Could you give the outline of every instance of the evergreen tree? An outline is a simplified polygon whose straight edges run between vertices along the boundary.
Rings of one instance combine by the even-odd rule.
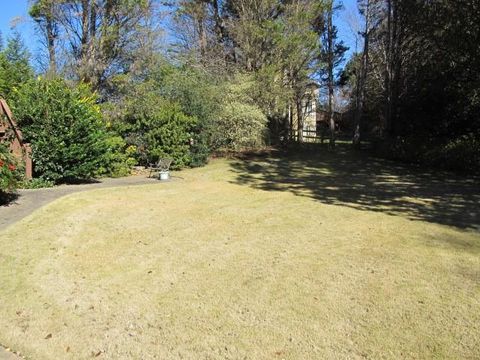
[[[12,97],[13,90],[33,77],[33,71],[30,65],[30,54],[24,43],[22,38],[19,32],[15,31],[8,39],[6,48],[0,53],[0,95],[8,100]]]

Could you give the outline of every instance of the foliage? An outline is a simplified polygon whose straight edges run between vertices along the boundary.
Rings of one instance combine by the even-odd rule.
[[[30,56],[19,33],[15,32],[8,40],[7,47],[2,51],[0,51],[0,95],[9,101],[11,100],[13,94],[13,90],[19,87],[33,77],[33,71],[29,63]]]
[[[8,192],[14,190],[17,184],[18,177],[16,173],[16,163],[15,161],[9,152],[7,147],[0,143],[0,196],[2,192]]]
[[[320,65],[320,31],[325,5],[324,1],[289,1],[267,0],[252,1],[246,0],[209,1],[195,0],[186,0],[181,2],[177,12],[177,35],[179,39],[181,54],[196,66],[210,74],[223,74],[225,79],[233,76],[239,71],[248,73],[254,81],[251,91],[255,106],[259,107],[268,117],[273,138],[279,138],[289,123],[286,119],[287,109],[301,102],[305,94],[307,84],[311,82]]]
[[[179,105],[172,103],[166,102],[156,109],[154,116],[144,128],[146,143],[148,151],[148,157],[150,161],[156,161],[160,158],[173,158],[172,168],[180,168],[191,165],[190,143],[192,142],[193,130],[197,120],[193,117],[184,114]]]
[[[425,134],[417,134],[417,136],[399,136],[394,139],[390,139],[376,138],[373,142],[375,155],[399,161],[414,163],[422,163],[433,167],[473,174],[480,174],[480,135],[472,133],[453,139],[446,139],[442,142],[435,138],[427,139]]]
[[[176,67],[171,65],[165,64],[155,76],[155,81],[163,96],[181,105],[183,112],[190,116],[196,117],[200,123],[207,125],[215,118],[215,114],[219,111],[221,102],[224,96],[223,88],[220,84],[224,79],[214,74],[210,74],[190,66],[182,66]]]
[[[120,136],[110,132],[105,139],[105,150],[98,159],[99,165],[95,172],[95,176],[101,176],[120,177],[129,175],[133,166],[137,164],[137,162],[133,155],[134,153],[130,147],[128,147],[126,141]]]
[[[433,165],[451,170],[465,171],[471,173],[480,173],[480,134],[469,134],[450,140],[446,145],[435,148],[426,152],[425,156],[425,160],[431,162]]]
[[[265,144],[265,135],[267,122],[267,118],[259,108],[255,106],[239,102],[226,103],[219,116],[219,118],[216,122],[215,132],[213,136],[213,142],[217,148],[224,147],[231,150],[238,151],[247,148],[258,147]]]
[[[443,0],[432,2],[401,0],[366,1],[361,3],[370,5],[368,40],[368,69],[366,77],[363,119],[375,125],[369,127],[381,129],[385,144],[381,148],[390,148],[386,153],[397,151],[393,156],[403,160],[422,162],[438,166],[472,171],[477,160],[475,140],[480,129],[480,99],[478,90],[480,85],[480,56],[478,51],[480,4],[473,0],[461,0],[454,2]],[[355,91],[360,55],[356,55],[350,63],[343,79],[351,90],[351,103],[354,104],[359,91]]]
[[[222,108],[221,104],[224,97],[224,86],[221,85],[223,78],[217,74],[209,74],[190,66],[176,67],[169,65],[163,67],[161,74],[158,74],[156,80],[163,96],[179,104],[185,114],[196,118],[197,122],[192,137],[193,141],[190,149],[191,155],[191,166],[199,166],[204,165],[215,146],[212,142],[212,134],[215,129],[215,121]]]
[[[54,186],[55,184],[53,181],[45,180],[41,178],[35,178],[27,180],[25,179],[18,184],[18,187],[22,189],[33,189],[50,188]]]
[[[237,74],[224,88],[224,96],[221,108],[210,129],[211,136],[211,145],[213,149],[224,148],[235,151],[264,145],[267,131],[268,120],[264,113],[256,104],[252,96],[255,88],[258,84],[252,76]]]
[[[96,97],[84,86],[69,87],[64,80],[48,80],[40,79],[30,81],[23,86],[15,93],[14,113],[24,133],[26,140],[32,144],[35,175],[40,177],[44,180],[58,182],[76,179],[87,179],[97,175],[118,171],[119,164],[122,159],[117,155],[120,149],[119,143],[112,140],[102,120],[99,108],[96,104]]]
[[[153,1],[147,0],[121,0],[117,1],[99,0],[31,0],[29,14],[36,23],[42,36],[48,52],[50,75],[60,72],[88,84],[97,90],[104,90],[105,82],[116,74],[122,73],[138,59],[133,59],[133,54],[151,47],[150,43],[153,37],[153,32],[146,26],[154,23],[153,13]],[[59,51],[60,43],[63,47],[63,51]]]
[[[129,150],[138,162],[143,165],[154,163],[160,158],[168,157],[173,159],[173,168],[179,168],[192,165],[191,145],[195,136],[195,130],[198,122],[196,117],[185,114],[179,104],[164,98],[158,89],[158,83],[152,80],[136,83],[124,78],[117,78],[118,83],[123,84],[120,89],[121,105],[105,104],[104,112],[115,130],[122,135],[128,145]]]

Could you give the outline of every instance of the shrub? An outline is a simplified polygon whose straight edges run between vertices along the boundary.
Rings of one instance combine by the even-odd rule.
[[[200,130],[197,134],[194,135],[193,140],[192,146],[190,148],[191,161],[190,166],[193,167],[200,167],[204,165],[208,162],[209,157],[211,154],[211,148],[208,143],[208,134],[204,131]]]
[[[264,145],[265,133],[266,132],[267,118],[259,108],[253,105],[235,102],[226,103],[215,124],[215,128],[211,138],[215,148],[224,147],[231,150],[238,151],[247,148],[252,148]]]
[[[132,83],[131,86],[125,88],[122,101],[117,104],[109,104],[103,107],[104,112],[118,133],[122,135],[126,142],[130,153],[142,166],[157,162],[159,158],[167,157],[173,159],[172,168],[179,168],[191,165],[194,157],[197,162],[197,156],[192,156],[191,149],[196,137],[197,123],[196,117],[185,114],[179,104],[165,99],[157,89],[157,84],[151,81],[140,83]]]
[[[120,136],[112,134],[105,138],[106,151],[98,158],[99,165],[95,173],[96,176],[102,176],[107,175],[113,177],[118,177],[130,175],[132,167],[138,163],[133,156],[134,152],[132,153],[124,139]]]
[[[0,197],[2,193],[9,192],[16,189],[17,182],[16,163],[13,158],[10,154],[6,146],[0,143]]]
[[[465,171],[471,173],[480,173],[480,135],[468,134],[452,140],[445,145],[436,148],[425,155],[425,160],[436,166],[445,168],[451,170]]]
[[[213,76],[190,66],[175,67],[171,66],[164,66],[161,76],[159,76],[160,93],[167,99],[179,104],[183,112],[187,115],[196,118],[197,120],[194,130],[193,140],[190,150],[191,161],[190,166],[195,167],[202,166],[206,164],[213,148],[212,140],[211,136],[219,113],[222,109],[222,102],[225,96],[224,87],[218,84],[220,76]]]
[[[469,173],[480,173],[480,135],[471,133],[448,141],[440,141],[437,139],[425,139],[425,136],[398,137],[394,139],[378,139],[372,142],[375,155],[386,158],[412,163],[419,163],[428,165],[433,167]]]
[[[192,159],[190,149],[193,137],[193,132],[196,122],[195,118],[185,115],[181,110],[180,106],[176,104],[166,102],[158,108],[154,115],[149,122],[149,126],[145,130],[146,147],[149,161],[154,162],[160,158],[167,157],[173,159],[173,168],[180,168],[191,165]]]
[[[238,151],[247,148],[252,148],[264,145],[267,133],[267,126],[268,122],[267,118],[261,109],[251,97],[256,83],[249,76],[238,75],[226,85],[223,102],[214,122],[210,125],[211,139],[211,146],[215,149],[223,147],[234,151]]]
[[[34,178],[29,180],[25,179],[19,183],[19,188],[24,189],[34,189],[49,188],[54,187],[55,183],[51,181],[40,179],[42,178]]]
[[[88,179],[94,176],[117,170],[117,162],[124,160],[116,155],[120,153],[121,145],[108,134],[106,126],[102,121],[100,110],[96,103],[96,96],[85,86],[69,87],[65,81],[59,79],[53,80],[39,79],[25,83],[14,95],[14,113],[24,133],[26,140],[32,144],[32,154],[35,174],[45,180],[57,182],[79,179]]]

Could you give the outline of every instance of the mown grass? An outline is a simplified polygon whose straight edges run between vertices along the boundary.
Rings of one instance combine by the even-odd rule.
[[[317,176],[338,176],[338,163],[324,164],[321,158],[313,159],[301,172],[301,158],[281,160],[282,167],[296,166],[296,172],[279,174],[269,187],[277,162],[267,158],[232,161],[217,160],[205,168],[181,172],[184,179],[164,184],[98,190],[66,196],[0,233],[0,341],[34,359],[220,359],[447,358],[478,359],[480,343],[480,234],[468,227],[445,225],[430,216],[412,218],[408,212],[391,212],[343,201],[339,196],[333,201],[331,194],[346,185],[339,183],[334,190],[322,190],[331,196],[322,200],[322,191],[295,188],[303,185],[288,180],[318,171]]]

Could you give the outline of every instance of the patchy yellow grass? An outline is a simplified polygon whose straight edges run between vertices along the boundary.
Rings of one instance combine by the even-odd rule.
[[[68,196],[47,206],[16,225],[0,233],[0,341],[34,359],[232,359],[439,358],[475,359],[480,355],[480,233],[364,210],[358,210],[339,205],[327,205],[310,197],[297,196],[290,192],[266,191],[235,183],[228,161],[218,160],[205,168],[181,172],[184,181],[135,187],[97,190]]]

